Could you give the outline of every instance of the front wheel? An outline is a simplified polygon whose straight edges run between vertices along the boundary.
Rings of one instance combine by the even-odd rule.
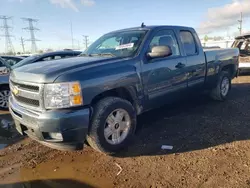
[[[211,96],[214,100],[223,101],[227,98],[228,95],[231,88],[231,78],[230,74],[226,71],[222,71],[220,75],[218,80],[217,85],[211,92]]]
[[[128,101],[120,98],[114,97],[108,97],[101,100],[94,106],[94,110],[93,115],[91,119],[91,123],[89,133],[87,137],[87,140],[90,146],[96,150],[102,152],[109,154],[113,154],[119,151],[128,146],[134,134],[136,126],[136,113],[132,104]]]

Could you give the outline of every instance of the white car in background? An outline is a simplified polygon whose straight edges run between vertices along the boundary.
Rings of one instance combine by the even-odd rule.
[[[233,42],[232,47],[239,48],[240,52],[239,63],[239,68],[240,72],[250,72],[250,33],[249,33],[247,34],[246,34],[236,37],[234,43]]]

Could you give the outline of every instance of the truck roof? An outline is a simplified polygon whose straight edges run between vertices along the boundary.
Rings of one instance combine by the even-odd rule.
[[[150,25],[152,26],[137,27],[127,28],[123,29],[110,32],[111,33],[125,31],[140,30],[151,30],[163,28],[176,29],[176,28],[186,30],[184,29],[190,30],[194,28],[183,26],[167,25]]]

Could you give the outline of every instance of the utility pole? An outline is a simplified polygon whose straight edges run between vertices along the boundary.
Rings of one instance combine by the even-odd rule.
[[[238,20],[240,26],[238,28],[241,36],[242,34],[242,28],[243,18],[242,11],[240,15],[240,20]]]
[[[5,37],[5,51],[6,55],[8,53],[13,53],[14,55],[15,51],[13,45],[11,41],[11,37],[13,37],[13,35],[10,35],[10,31],[9,30],[13,28],[8,25],[8,20],[12,19],[12,17],[4,16],[0,16],[0,19],[3,20],[3,26],[0,27],[0,28],[4,30],[4,34],[2,35],[0,35],[0,36]]]
[[[78,49],[80,49],[80,42],[81,41],[77,40],[78,44]]]
[[[39,29],[35,27],[34,27],[33,23],[35,22],[35,23],[39,21],[37,19],[27,18],[22,18],[23,20],[28,22],[29,26],[22,29],[28,30],[30,33],[30,39],[26,40],[29,41],[31,41],[31,53],[35,53],[37,52],[37,48],[36,41],[41,41],[35,38],[35,31],[38,31]]]
[[[72,47],[72,51],[74,48],[74,42],[73,33],[72,22],[70,22],[71,29],[71,33]]]
[[[83,40],[85,45],[85,49],[87,49],[88,48],[89,40],[88,38],[90,37],[86,35],[81,35],[85,38]]]
[[[22,36],[20,40],[21,40],[21,44],[22,48],[24,54],[25,52],[25,46],[24,48],[25,44],[24,46],[24,40]]]

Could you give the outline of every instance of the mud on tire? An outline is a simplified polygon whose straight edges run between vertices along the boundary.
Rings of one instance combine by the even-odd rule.
[[[223,70],[220,74],[216,87],[212,90],[210,94],[211,98],[218,101],[222,101],[226,100],[227,97],[231,88],[231,77],[229,73],[230,72],[224,71]],[[226,78],[229,82],[228,81],[229,86],[228,91],[227,90],[226,94],[223,94],[222,90],[222,86],[223,80],[224,82]]]
[[[108,97],[99,101],[94,107],[93,115],[92,115],[90,127],[89,132],[87,138],[87,140],[90,146],[96,150],[110,155],[114,154],[126,147],[128,146],[132,138],[133,138],[136,127],[136,114],[135,110],[133,106],[129,101],[116,97]],[[130,127],[127,132],[126,136],[122,142],[117,144],[112,144],[108,142],[106,137],[104,135],[104,130],[107,125],[106,121],[110,114],[112,114],[116,109],[120,109],[125,111],[129,117],[130,119]]]

